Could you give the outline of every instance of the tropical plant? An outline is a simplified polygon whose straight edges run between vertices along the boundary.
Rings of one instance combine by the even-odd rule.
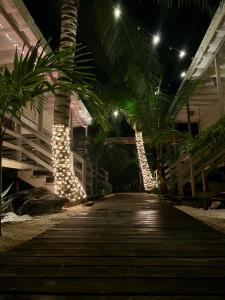
[[[55,71],[59,71],[63,72],[69,76],[71,68],[71,63],[67,60],[73,50],[72,48],[65,50],[47,53],[47,45],[41,48],[41,43],[37,42],[35,46],[29,49],[22,49],[26,54],[18,55],[17,50],[15,54],[12,71],[10,71],[6,65],[0,74],[0,120],[1,124],[0,131],[0,195],[2,192],[2,156],[3,138],[8,126],[13,119],[19,119],[25,106],[30,105],[31,109],[37,112],[41,110],[48,92],[54,92],[58,89],[63,87],[66,91],[70,88],[76,89],[76,85],[72,87],[70,83],[65,82],[61,83],[62,82],[49,81],[45,74]]]
[[[4,217],[6,213],[10,208],[13,200],[12,198],[6,198],[6,196],[9,192],[11,188],[14,183],[13,181],[8,188],[3,192],[1,194],[1,200],[0,215],[0,219],[4,218]]]

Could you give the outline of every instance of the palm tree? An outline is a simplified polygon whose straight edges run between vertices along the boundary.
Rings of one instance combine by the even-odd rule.
[[[54,71],[60,71],[69,74],[68,70],[71,64],[67,62],[71,54],[71,49],[59,51],[60,52],[52,52],[45,54],[47,47],[47,45],[41,49],[41,45],[39,41],[35,46],[27,50],[24,47],[24,52],[28,51],[24,57],[21,53],[20,57],[16,51],[13,65],[13,69],[11,72],[6,65],[0,74],[0,120],[1,124],[0,131],[0,196],[2,193],[2,150],[4,134],[8,126],[12,120],[21,116],[24,107],[29,104],[34,111],[40,111],[46,98],[46,93],[50,92],[54,92],[61,87],[61,82],[51,82],[46,78],[45,74]],[[63,83],[64,89],[68,89],[71,87],[67,83]]]

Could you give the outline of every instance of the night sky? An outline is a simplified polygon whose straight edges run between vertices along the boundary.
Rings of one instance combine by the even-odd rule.
[[[158,54],[164,71],[164,88],[170,92],[174,93],[179,86],[181,80],[180,76],[181,72],[187,70],[210,23],[210,17],[207,12],[193,6],[178,8],[175,4],[172,9],[154,4],[149,0],[119,0],[123,13],[128,13],[137,19],[141,27],[145,28],[150,34],[154,34],[159,33],[161,37],[161,41],[155,50]],[[41,31],[46,39],[52,38],[51,45],[53,49],[57,47],[59,42],[60,28],[60,0],[24,0],[24,2]],[[178,51],[168,49],[171,47],[181,50],[185,49],[187,53],[186,57],[181,60],[178,57]],[[209,3],[215,8],[219,1],[213,0]]]

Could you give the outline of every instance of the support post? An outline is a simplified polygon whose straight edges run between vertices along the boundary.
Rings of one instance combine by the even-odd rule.
[[[42,107],[38,114],[38,131],[41,132],[43,131],[43,109]]]
[[[214,62],[215,64],[216,83],[217,85],[218,103],[218,116],[221,117],[224,115],[224,98],[222,85],[221,74],[219,61],[218,56],[218,54],[215,58]]]
[[[192,197],[195,197],[196,195],[195,183],[194,168],[193,164],[192,155],[189,155],[189,163],[190,173],[190,177],[191,187]],[[190,111],[189,102],[188,99],[186,104],[187,114],[188,128],[188,132],[190,138],[192,135],[191,126]]]
[[[183,182],[182,177],[181,164],[180,157],[177,162],[177,167],[176,165],[177,171],[177,176],[178,190],[178,194],[179,196],[183,196],[184,195],[183,190]]]
[[[22,152],[18,150],[16,150],[16,160],[20,162],[22,161]],[[16,129],[15,127],[17,133],[21,134],[21,125],[17,123],[15,125]],[[21,148],[22,144],[22,136],[21,138],[17,138],[16,143],[16,145],[20,146]]]

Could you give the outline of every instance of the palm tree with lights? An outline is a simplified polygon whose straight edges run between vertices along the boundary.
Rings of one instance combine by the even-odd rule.
[[[0,141],[0,220],[1,218],[2,184],[2,161],[3,139],[8,127],[13,120],[20,119],[24,109],[28,104],[34,112],[40,112],[49,93],[54,93],[61,88],[68,90],[75,87],[65,82],[61,82],[49,81],[46,74],[53,72],[60,72],[69,76],[70,72],[71,64],[69,61],[72,49],[66,49],[59,51],[46,53],[48,45],[42,47],[40,42],[36,42],[38,43],[29,49],[24,46],[23,53],[19,55],[17,51],[15,53],[12,70],[9,70],[6,65],[0,72]],[[1,226],[0,228],[0,235],[1,233]]]

